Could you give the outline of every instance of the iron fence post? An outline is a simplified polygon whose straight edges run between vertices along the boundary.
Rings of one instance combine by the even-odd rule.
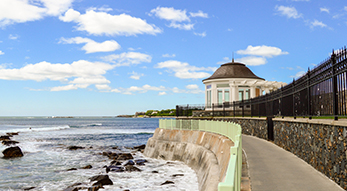
[[[337,80],[337,76],[335,70],[336,60],[336,56],[333,49],[331,57],[332,67],[332,74],[333,96],[333,110],[334,120],[338,120],[338,97]]]
[[[311,93],[310,88],[311,90],[310,85],[310,70],[308,67],[307,78],[307,102],[308,106],[307,107],[308,111],[307,113],[309,117],[309,119],[312,119],[311,108]]]

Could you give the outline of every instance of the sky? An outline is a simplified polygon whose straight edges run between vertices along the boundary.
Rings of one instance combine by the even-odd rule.
[[[256,75],[270,81],[277,81],[289,83],[298,78],[330,56],[333,50],[341,49],[346,45],[347,35],[347,1],[335,0],[220,0],[216,1],[170,0],[163,1],[153,0],[20,0],[0,0],[0,116],[114,116],[124,114],[133,114],[138,111],[169,109],[182,104],[204,104],[205,100],[203,79],[208,78],[222,64],[229,62],[232,58],[247,65]]]

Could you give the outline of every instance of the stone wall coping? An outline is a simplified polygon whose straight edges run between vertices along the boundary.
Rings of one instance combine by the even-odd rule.
[[[332,119],[317,119],[299,118],[295,119],[291,118],[274,118],[273,121],[283,121],[292,122],[301,123],[318,124],[329,125],[334,126],[338,126],[347,127],[347,120],[345,119],[334,120]]]
[[[319,124],[335,126],[347,127],[347,119],[341,119],[337,120],[329,119],[315,119],[301,118],[297,118],[295,119],[291,117],[279,118],[281,117],[277,117],[273,118],[273,121],[278,121],[295,122],[300,123]],[[206,120],[215,119],[242,119],[261,120],[266,120],[266,117],[224,117],[216,117],[212,118],[195,118],[203,120],[206,119]],[[194,119],[193,117],[192,119]]]

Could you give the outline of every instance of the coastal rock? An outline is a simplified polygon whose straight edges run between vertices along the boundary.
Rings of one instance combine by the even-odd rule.
[[[113,153],[109,151],[107,152],[103,152],[102,154],[103,156],[107,156],[109,158],[115,160],[113,159],[117,159],[119,154],[117,153]]]
[[[73,187],[69,187],[71,188],[67,188],[62,191],[78,191],[80,189]]]
[[[92,165],[88,165],[84,167],[81,168],[84,169],[91,169],[92,167]]]
[[[126,166],[131,165],[135,165],[135,162],[133,160],[129,160],[125,162],[121,165]]]
[[[10,136],[0,136],[0,141],[6,140],[10,140]]]
[[[142,144],[144,145],[134,146],[133,148],[140,151],[144,149],[145,149],[146,145]]]
[[[112,160],[110,164],[113,165],[121,165],[122,163],[116,160],[113,161]]]
[[[172,175],[172,177],[183,176],[185,175],[183,174],[176,174]]]
[[[18,143],[19,143],[19,142],[11,140],[4,140],[3,139],[2,144],[7,146],[14,145]]]
[[[23,188],[24,191],[29,190],[31,190],[37,187],[27,187]]]
[[[148,161],[144,159],[136,159],[135,161],[136,165],[145,165],[146,161],[147,163]]]
[[[138,172],[142,171],[142,170],[132,165],[129,165],[125,167],[125,169],[127,172],[131,172],[138,171]]]
[[[117,159],[118,160],[128,160],[133,159],[133,157],[131,153],[123,153],[119,155]]]
[[[71,169],[67,169],[67,171],[73,171],[78,169],[76,168],[69,168]]]
[[[6,133],[7,135],[12,137],[14,135],[18,135],[20,133],[16,132],[9,132],[11,133]]]
[[[71,150],[83,149],[86,147],[76,146],[69,146],[68,149]]]
[[[124,172],[125,170],[123,166],[109,166],[107,167],[106,168],[106,173],[111,172],[109,171],[116,172]]]
[[[101,188],[102,188],[104,187],[100,185],[96,185],[96,186],[89,187],[88,190],[89,191],[97,191]]]
[[[21,150],[18,146],[14,147],[10,147],[4,150],[3,152],[4,158],[8,158],[21,157],[23,156],[23,154]]]
[[[154,171],[151,172],[153,173],[159,173],[159,172],[154,170]]]
[[[101,175],[97,177],[96,180],[97,182],[92,185],[94,186],[99,185],[103,186],[104,185],[113,185],[112,179],[111,181],[108,175]]]
[[[160,185],[174,184],[174,182],[170,181],[166,180],[168,181],[166,181]]]

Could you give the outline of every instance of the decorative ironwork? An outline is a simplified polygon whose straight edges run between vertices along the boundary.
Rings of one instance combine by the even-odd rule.
[[[235,116],[235,111],[239,111],[236,115],[265,116],[278,116],[307,117],[311,118],[313,116],[333,116],[336,121],[339,116],[347,116],[347,49],[345,47],[336,51],[333,50],[332,55],[327,59],[322,62],[312,70],[308,69],[307,73],[298,79],[287,85],[271,93],[247,100],[231,102],[226,102],[222,104],[212,104],[211,112],[213,112],[212,116]],[[193,110],[205,110],[205,105],[191,105],[181,106],[176,106],[177,116],[185,116],[191,115]]]

